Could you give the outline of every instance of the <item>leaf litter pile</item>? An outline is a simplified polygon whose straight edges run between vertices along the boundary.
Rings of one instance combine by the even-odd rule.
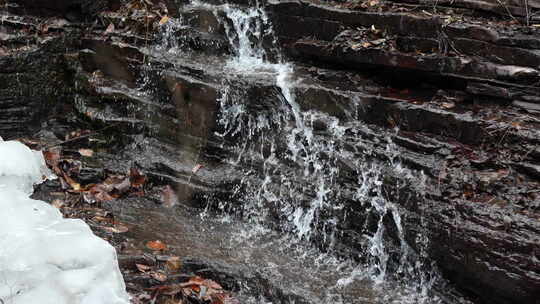
[[[40,142],[27,139],[19,140],[34,149],[42,149],[47,165],[58,178],[53,185],[47,187],[48,201],[62,212],[64,217],[83,219],[96,234],[110,242],[120,254],[127,245],[129,229],[128,225],[117,221],[112,211],[103,205],[113,204],[118,200],[132,196],[145,196],[152,188],[149,178],[134,165],[124,173],[100,171],[88,177],[87,163],[99,153],[86,147],[77,147],[75,150],[72,143],[69,150],[59,145],[50,148]],[[134,304],[240,304],[237,299],[217,282],[183,269],[182,258],[167,254],[170,249],[166,243],[160,240],[146,240],[143,255],[119,255],[119,264]],[[163,206],[167,207],[171,189],[170,185],[161,190]],[[84,131],[73,134],[75,138],[85,136]]]

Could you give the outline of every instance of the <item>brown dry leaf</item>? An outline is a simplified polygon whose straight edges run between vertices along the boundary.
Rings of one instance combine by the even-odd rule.
[[[86,190],[83,194],[83,199],[88,203],[103,202],[113,201],[116,198],[111,195],[110,196],[108,189],[104,185],[100,184],[96,185],[95,185],[87,191]]]
[[[465,189],[463,191],[463,195],[466,199],[470,199],[474,197],[474,192],[471,185],[466,185]]]
[[[201,288],[201,286],[204,287],[208,296],[215,292],[219,290],[220,291],[224,289],[219,284],[212,280],[206,279],[203,278],[198,276],[193,276],[195,277],[190,278],[188,282],[180,284],[186,287],[188,287],[197,292],[200,292]]]
[[[133,295],[131,302],[133,304],[146,304],[151,302],[152,298],[152,296],[146,293],[141,293],[143,294]]]
[[[214,281],[209,279],[205,279],[199,276],[191,277],[188,282],[179,284],[184,288],[183,293],[187,296],[194,296],[201,300],[209,302],[213,304],[239,304],[239,301],[232,297],[228,292],[224,291],[221,285]]]
[[[103,35],[107,35],[112,33],[113,31],[114,33],[115,27],[113,23],[110,23],[109,25],[103,34]]]
[[[88,157],[92,157],[94,153],[94,151],[90,149],[79,149],[78,151],[80,155]]]
[[[92,110],[89,110],[85,112],[85,115],[90,118],[95,118],[96,116],[96,111]]]
[[[192,169],[192,173],[194,173],[194,174],[198,172],[202,167],[203,169],[203,165],[199,164],[198,164]]]
[[[111,227],[102,227],[103,230],[113,233],[124,233],[130,230],[129,229],[127,226],[126,226],[122,224],[117,224]]]
[[[213,294],[210,296],[211,300],[211,304],[240,304],[240,303],[236,298],[232,297],[229,293],[224,292],[220,293]]]
[[[131,187],[131,183],[129,179],[127,178],[125,178],[119,183],[111,185],[113,186],[113,190],[117,190],[117,194],[122,194],[129,191]]]
[[[120,175],[111,175],[106,178],[104,182],[95,186],[91,191],[101,193],[103,196],[103,198],[98,200],[105,200],[103,201],[112,200],[118,198],[122,195],[130,190],[131,186],[129,179],[124,176]]]
[[[135,264],[137,268],[140,272],[145,272],[149,271],[152,267],[147,265],[141,264]]]
[[[51,205],[59,209],[63,207],[65,204],[65,202],[59,199],[56,199],[52,201]]]
[[[196,293],[200,293],[201,291],[201,286],[199,285],[192,285],[187,289],[191,289],[189,290]]]
[[[110,201],[118,198],[127,193],[131,190],[140,190],[138,191],[131,191],[133,193],[143,195],[142,187],[146,182],[147,178],[136,169],[130,169],[130,176],[128,177],[121,175],[109,175],[101,184],[93,185],[88,185],[84,190],[83,198],[89,203]]]
[[[351,47],[352,50],[356,50],[361,48],[363,46],[359,43],[355,44],[354,43]]]
[[[69,184],[74,191],[81,191],[81,185],[74,180],[68,175],[65,172],[61,172],[63,173],[63,177],[67,184]]]
[[[380,38],[382,39],[378,39],[370,41],[371,44],[373,45],[378,46],[384,43],[385,41],[386,43],[386,39],[384,38]]]
[[[159,22],[160,27],[162,25],[163,25],[168,22],[170,18],[169,17],[165,15],[166,16],[163,16]]]
[[[154,279],[161,282],[165,282],[167,279],[167,275],[161,272],[153,272],[149,275]]]
[[[147,180],[146,176],[141,173],[137,168],[131,168],[130,170],[130,174],[129,178],[131,185],[131,187],[136,188],[142,188],[146,182]]]
[[[93,221],[102,222],[112,223],[114,221],[109,217],[99,216],[96,216],[92,217],[92,219]]]
[[[518,130],[522,128],[521,123],[522,122],[518,122],[514,121],[515,122],[511,122],[511,124],[514,128],[518,129]]]
[[[46,162],[55,172],[55,173],[59,175],[60,170],[58,167],[58,164],[60,160],[60,150],[58,149],[53,149],[55,150],[42,151],[43,155]]]
[[[161,195],[161,199],[165,207],[172,207],[178,204],[179,202],[178,198],[175,192],[171,186],[170,185],[166,185],[163,189]]]
[[[455,107],[455,103],[453,102],[444,102],[441,104],[443,108],[447,109],[451,109]]]
[[[180,269],[181,267],[182,266],[180,257],[178,257],[174,256],[176,257],[171,257],[167,260],[166,265],[167,268],[171,271],[176,271]]]
[[[167,245],[161,241],[157,240],[153,241],[151,241],[147,242],[146,247],[150,249],[160,251],[164,251],[168,249]]]
[[[64,28],[64,26],[68,24],[68,21],[64,19],[58,18],[55,18],[48,20],[47,23],[42,25],[41,28],[42,33],[46,33],[49,32],[49,29],[60,29]]]

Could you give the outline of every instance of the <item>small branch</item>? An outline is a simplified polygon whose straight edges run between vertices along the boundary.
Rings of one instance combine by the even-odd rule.
[[[498,3],[503,7],[504,7],[510,17],[519,24],[520,23],[518,19],[513,16],[509,9],[507,5],[500,0],[497,0]],[[526,1],[528,0],[524,0]]]
[[[75,141],[95,135],[107,129],[118,126],[118,124],[113,124],[93,132],[83,135],[73,138],[63,141],[59,143],[47,146],[42,148],[42,150],[47,150],[51,148],[59,146]]]
[[[524,0],[525,5],[526,17],[526,26],[530,26],[530,13],[528,3],[529,0]]]

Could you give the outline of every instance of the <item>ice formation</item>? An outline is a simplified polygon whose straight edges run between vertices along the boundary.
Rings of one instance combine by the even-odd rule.
[[[4,141],[0,140],[0,303],[21,304],[127,304],[129,301],[122,275],[119,270],[115,249],[107,242],[94,235],[90,229],[83,221],[74,219],[64,219],[56,208],[44,202],[30,199],[34,184],[41,182],[48,172],[41,152],[35,151],[16,141]]]

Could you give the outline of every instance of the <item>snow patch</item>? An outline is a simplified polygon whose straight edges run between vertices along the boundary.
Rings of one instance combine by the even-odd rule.
[[[44,176],[50,176],[41,152],[32,150],[17,141],[0,141],[0,303],[27,304],[39,303],[44,304],[129,304],[129,298],[125,290],[125,285],[118,266],[115,249],[107,242],[94,235],[90,229],[83,221],[76,219],[64,219],[56,208],[44,202],[30,199],[34,184],[41,182]]]

